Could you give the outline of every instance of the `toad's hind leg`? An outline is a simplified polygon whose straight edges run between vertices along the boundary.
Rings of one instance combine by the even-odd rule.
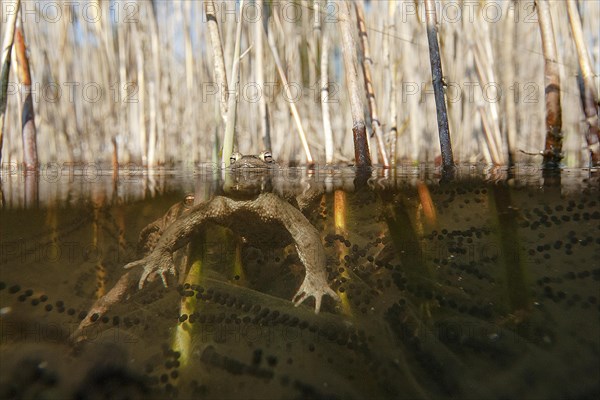
[[[331,289],[325,281],[319,279],[315,279],[315,277],[307,275],[302,284],[292,299],[296,307],[300,305],[305,300],[311,297],[315,297],[315,313],[319,313],[322,301],[322,298],[325,294],[331,297],[338,302],[340,299],[337,293]]]
[[[293,299],[297,306],[310,297],[315,297],[315,313],[319,312],[323,296],[327,295],[339,301],[339,296],[330,288],[327,282],[326,261],[325,249],[321,241],[319,233],[316,229],[300,211],[273,194],[264,194],[261,200],[261,212],[265,215],[269,215],[283,224],[292,237],[299,257],[305,268],[306,274],[303,282]]]

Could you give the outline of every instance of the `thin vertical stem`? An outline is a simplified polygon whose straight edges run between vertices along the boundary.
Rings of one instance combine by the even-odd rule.
[[[389,142],[390,162],[392,166],[396,166],[397,156],[397,139],[398,135],[397,118],[398,114],[396,96],[396,64],[393,60],[390,51],[393,45],[395,38],[395,14],[398,3],[390,1],[388,4],[388,13],[386,25],[384,48],[385,71],[387,72],[389,83],[389,121],[390,125],[389,136]]]
[[[268,25],[266,27],[265,33],[278,73],[283,84],[287,99],[293,99],[293,97],[278,51],[273,36],[268,29]],[[288,100],[288,104],[298,131],[299,136],[307,159],[307,163],[310,165],[314,164],[313,160],[304,129],[303,128],[300,116],[296,106],[294,102]]]
[[[355,158],[356,165],[360,167],[368,166],[372,165],[369,149],[363,112],[363,106],[358,85],[357,58],[356,46],[352,34],[350,19],[350,8],[347,1],[338,1],[339,18],[339,22],[342,39],[342,49],[344,61],[347,89],[349,94],[353,125],[353,134]]]
[[[20,6],[20,0],[14,1],[7,1],[4,6],[3,10],[5,13],[6,22],[2,47],[0,70],[0,162],[2,157],[3,137],[5,115],[8,101],[7,92],[11,60],[11,54],[14,41],[14,34],[18,13]]]
[[[255,80],[258,87],[262,89],[265,87],[264,74],[264,64],[263,60],[264,54],[264,46],[263,33],[264,25],[269,22],[264,13],[260,16],[259,20],[254,22],[255,47],[256,61]],[[270,124],[267,104],[265,96],[259,96],[259,110],[261,130],[261,136],[264,150],[272,150],[272,147],[270,133]],[[263,10],[263,0],[255,0],[257,10]]]
[[[328,61],[329,55],[329,41],[330,41],[328,29],[326,27],[323,30],[322,40],[320,73],[321,81],[321,102],[323,125],[323,132],[325,143],[326,164],[330,164],[333,163],[333,157],[334,149],[332,128],[330,119],[329,102]]]
[[[558,54],[554,34],[554,30],[548,0],[536,0],[535,2],[538,15],[538,19],[541,35],[545,65],[544,70],[546,114],[546,135],[543,164],[544,168],[549,169],[559,168],[562,157],[562,116],[560,96],[561,85],[560,80],[558,64]]]
[[[427,29],[432,77],[437,114],[438,129],[442,158],[442,162],[444,170],[449,170],[454,167],[454,163],[447,114],[447,110],[445,101],[443,77],[439,46],[437,34],[436,15],[434,0],[425,0]]]
[[[506,13],[504,24],[506,34],[504,35],[505,40],[502,46],[503,61],[504,63],[503,69],[504,87],[511,88],[518,83],[515,80],[514,45],[516,32],[514,18],[514,8],[511,3],[506,2],[504,9]],[[509,94],[504,96],[504,100],[506,117],[506,122],[508,157],[509,166],[514,165],[516,158],[517,124],[514,92],[512,89]]]
[[[373,132],[375,133],[376,140],[378,145],[378,149],[383,161],[383,167],[389,168],[389,162],[383,139],[383,134],[380,120],[379,119],[377,104],[371,73],[371,66],[373,61],[370,55],[370,50],[363,9],[361,4],[355,1],[355,6],[362,52],[362,67],[365,86],[372,125]]]
[[[19,81],[21,85],[21,90],[24,95],[22,99],[22,110],[21,114],[22,118],[22,126],[23,160],[26,170],[34,170],[38,165],[37,140],[36,126],[34,121],[35,117],[31,89],[31,77],[24,32],[22,21],[22,14],[19,10],[19,17],[17,18],[14,42],[15,47]]]
[[[220,98],[221,114],[222,120],[226,122],[228,98],[228,85],[221,37],[218,25],[214,1],[210,0],[211,1],[205,1],[205,9],[213,56],[215,83],[217,84],[219,93],[221,94]]]
[[[225,167],[229,167],[231,154],[233,153],[233,147],[237,114],[237,98],[240,79],[239,69],[242,27],[242,19],[244,8],[244,1],[241,0],[239,4],[240,9],[239,18],[237,23],[236,38],[235,42],[231,73],[231,80],[233,84],[234,94],[229,96],[227,108],[227,118],[224,138],[223,142],[222,161]]]
[[[140,148],[141,156],[143,165],[147,165],[147,136],[146,123],[145,104],[146,84],[144,67],[143,40],[139,26],[135,25],[133,29],[133,42],[135,43],[136,55],[137,78],[137,82],[139,89],[139,96],[137,104],[138,118],[138,125]]]
[[[598,112],[597,104],[598,104],[597,90],[594,78],[594,73],[592,65],[591,58],[583,37],[583,30],[581,24],[581,19],[574,0],[567,0],[567,5],[571,30],[577,51],[581,73],[581,77],[582,85],[580,85],[581,96],[583,108],[586,119],[587,131],[585,135],[587,144],[591,154],[591,162],[593,166],[600,166],[600,134]]]

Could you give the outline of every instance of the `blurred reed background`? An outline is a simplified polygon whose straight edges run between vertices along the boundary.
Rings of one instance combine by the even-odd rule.
[[[222,41],[227,81],[231,83],[237,17],[240,11],[238,1],[22,1],[22,16],[31,70],[39,162],[111,162],[115,141],[119,163],[135,162],[150,166],[217,161],[225,127],[220,88],[215,77],[214,48],[210,38],[205,5],[213,3]],[[338,16],[344,1],[245,1],[241,30],[240,88],[236,129],[237,149],[243,153],[256,153],[264,149],[263,130],[268,123],[272,151],[276,160],[293,164],[306,162],[307,157],[277,68],[263,26],[267,29],[278,54],[314,162],[326,163],[326,144],[331,143],[332,162],[350,162],[354,159],[351,112],[345,76]],[[439,34],[454,155],[456,162],[506,164],[509,149],[519,161],[541,162],[541,157],[523,154],[543,151],[545,134],[544,57],[534,1],[466,1],[438,0]],[[359,85],[364,88],[356,8],[363,9],[370,53],[372,82],[385,149],[392,163],[434,162],[440,155],[423,2],[413,1],[359,1],[349,7],[358,54]],[[579,62],[570,27],[566,1],[549,1],[558,50],[564,138],[563,164],[574,167],[587,166],[584,116],[577,81]],[[11,71],[2,154],[2,163],[23,162],[17,74]],[[578,1],[585,39],[598,79],[600,2],[593,0]],[[383,161],[374,136],[369,140],[373,162]],[[372,132],[365,89],[361,91],[368,131]],[[3,0],[0,32],[4,36],[8,2]],[[329,91],[325,111],[320,97],[326,81]],[[326,138],[330,125],[333,140]]]

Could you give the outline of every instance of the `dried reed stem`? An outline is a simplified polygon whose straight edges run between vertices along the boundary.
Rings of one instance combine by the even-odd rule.
[[[574,0],[567,0],[567,6],[571,30],[577,51],[583,86],[581,92],[582,103],[586,120],[587,130],[585,134],[586,141],[591,154],[591,161],[593,166],[600,166],[600,134],[598,112],[598,103],[597,90],[594,78],[595,78],[590,54],[583,37],[583,33],[580,16]]]
[[[396,165],[397,157],[397,140],[398,136],[397,117],[398,114],[396,96],[396,63],[392,61],[390,50],[394,45],[392,40],[395,36],[395,18],[397,3],[390,1],[388,4],[388,17],[385,32],[384,52],[385,70],[387,72],[389,83],[389,121],[390,125],[389,134],[389,140],[390,162],[392,166]]]
[[[288,82],[278,50],[272,34],[271,34],[267,24],[264,31],[280,78],[284,87],[287,99],[293,99],[294,97],[291,92],[290,86]],[[298,131],[299,136],[309,165],[313,165],[314,163],[302,123],[298,110],[294,102],[290,100],[287,101]]]
[[[136,54],[135,54],[137,73],[137,83],[139,90],[139,95],[137,104],[138,118],[138,125],[140,149],[142,161],[142,165],[147,165],[147,141],[146,118],[145,110],[146,96],[146,83],[144,65],[145,65],[140,27],[136,24],[133,28],[132,32],[133,42],[138,44],[135,47]]]
[[[515,41],[516,25],[514,20],[515,16],[514,9],[510,2],[506,2],[503,9],[505,13],[504,24],[506,32],[504,36],[505,40],[501,48],[503,63],[503,79],[505,88],[511,88],[518,84],[515,79],[514,47]],[[508,158],[509,167],[516,162],[517,119],[515,103],[514,91],[511,91],[510,95],[505,95],[504,100],[506,123]]]
[[[562,116],[560,96],[561,87],[558,64],[558,54],[554,34],[554,30],[549,5],[547,0],[536,0],[535,2],[538,15],[538,20],[542,41],[545,66],[544,69],[544,75],[546,114],[546,135],[543,164],[544,168],[549,169],[559,168],[562,157]]]
[[[339,13],[339,23],[342,39],[342,49],[344,62],[347,88],[349,95],[353,125],[353,135],[355,158],[356,165],[360,167],[372,165],[367,136],[363,112],[363,106],[358,85],[357,56],[356,46],[352,34],[350,20],[350,9],[348,1],[337,1]]]
[[[31,89],[31,77],[24,32],[23,28],[21,11],[19,11],[19,16],[17,19],[15,32],[14,43],[16,54],[16,63],[18,67],[18,76],[21,87],[21,93],[25,95],[22,97],[21,110],[22,122],[21,120],[23,152],[23,163],[26,170],[35,170],[38,166],[37,139],[36,127],[34,121],[35,117]]]
[[[328,71],[329,65],[328,61],[330,48],[330,35],[326,25],[322,31],[321,57],[320,64],[320,70],[321,90],[320,95],[322,115],[323,125],[323,135],[325,143],[325,147],[326,163],[329,164],[333,163],[334,151],[333,134],[330,117],[329,104],[329,76]]]
[[[263,32],[264,26],[269,22],[264,12],[260,16],[259,20],[254,22],[255,55],[255,81],[258,87],[262,90],[265,88],[264,69],[264,64],[263,60],[264,54],[264,47]],[[262,143],[264,150],[272,150],[269,115],[269,112],[265,96],[261,95],[258,100]],[[255,0],[256,8],[262,12],[263,8],[263,0]]]
[[[14,35],[18,13],[20,6],[20,0],[8,1],[4,5],[3,11],[7,13],[6,18],[6,22],[2,47],[0,70],[0,162],[2,158],[2,152],[4,132],[5,115],[8,101],[7,96],[7,92],[11,60],[11,55],[14,39]]]
[[[238,94],[240,78],[239,68],[240,60],[240,53],[242,29],[242,24],[244,8],[244,1],[240,0],[240,12],[237,26],[231,73],[231,79],[234,90],[234,94],[229,96],[227,108],[227,118],[223,143],[222,156],[221,162],[225,167],[229,167],[231,154],[233,153],[233,147],[236,124],[237,112]]]
[[[225,123],[227,117],[228,97],[228,85],[221,37],[218,25],[214,1],[210,0],[211,1],[205,1],[205,11],[207,19],[207,24],[213,53],[214,75],[220,96],[221,117]]]
[[[492,156],[493,163],[497,165],[504,165],[504,159],[502,156],[500,131],[497,118],[498,114],[497,108],[493,101],[487,101],[488,108],[479,107],[478,111],[481,115],[487,144],[490,149]],[[488,62],[483,62],[484,53],[481,48],[476,44],[473,49],[476,68],[481,87],[489,87],[490,82],[494,83],[493,73],[491,67]],[[488,109],[489,109],[492,116],[492,121],[488,115]]]
[[[371,117],[372,129],[375,135],[379,152],[382,158],[382,163],[385,168],[389,168],[389,162],[383,139],[383,133],[381,124],[378,113],[376,98],[371,75],[371,66],[373,62],[371,57],[368,37],[362,4],[355,2],[355,8],[362,52],[362,66],[365,88],[367,96],[367,100]]]

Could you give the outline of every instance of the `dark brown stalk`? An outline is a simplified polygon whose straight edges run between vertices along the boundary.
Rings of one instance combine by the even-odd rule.
[[[7,104],[8,100],[7,96],[7,92],[11,60],[11,55],[14,39],[14,33],[20,4],[20,0],[8,2],[3,6],[3,11],[8,12],[9,8],[13,12],[5,15],[6,19],[5,24],[4,39],[2,44],[0,66],[0,162],[2,157],[4,123]]]
[[[21,16],[17,18],[14,42],[16,53],[16,60],[18,68],[18,76],[21,89],[23,94],[21,107],[22,123],[23,161],[26,170],[33,170],[37,168],[38,164],[37,141],[36,129],[34,119],[34,112],[31,88],[31,78],[24,33]]]
[[[381,123],[379,118],[375,93],[371,73],[371,66],[373,61],[370,55],[370,50],[363,9],[361,4],[355,1],[355,7],[360,39],[362,54],[362,67],[365,87],[371,119],[372,127],[378,145],[378,149],[382,159],[383,167],[388,168],[390,166],[383,138],[383,133]]]
[[[454,167],[454,162],[448,123],[447,110],[445,99],[443,77],[438,39],[437,35],[438,31],[436,23],[436,14],[434,0],[425,0],[426,13],[427,31],[433,85],[436,104],[438,128],[443,168],[446,171],[451,171]]]
[[[538,15],[538,19],[541,35],[545,65],[544,70],[545,84],[546,126],[546,133],[545,146],[543,156],[543,167],[546,169],[554,169],[559,168],[562,157],[562,120],[560,96],[560,81],[559,70],[557,62],[558,56],[550,10],[548,0],[536,0],[535,2]]]
[[[363,112],[363,106],[358,85],[357,58],[356,46],[352,35],[350,19],[350,9],[347,1],[337,1],[340,18],[339,22],[342,39],[342,50],[343,54],[347,86],[349,94],[353,123],[353,134],[355,158],[356,167],[372,166]]]

